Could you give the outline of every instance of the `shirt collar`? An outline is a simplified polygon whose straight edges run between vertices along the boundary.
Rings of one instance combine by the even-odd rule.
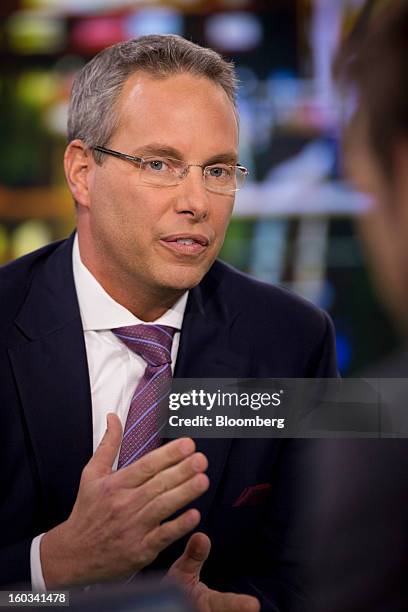
[[[74,281],[78,299],[82,323],[84,331],[109,330],[118,327],[146,323],[136,317],[132,313],[117,302],[105,291],[81,260],[77,233],[74,239],[72,258]],[[188,296],[187,290],[171,308],[151,324],[158,324],[167,325],[181,330],[185,310]]]

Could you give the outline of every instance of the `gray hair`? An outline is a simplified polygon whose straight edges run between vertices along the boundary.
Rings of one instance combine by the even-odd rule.
[[[224,60],[217,52],[200,46],[177,35],[149,35],[114,45],[103,50],[84,66],[76,76],[72,90],[68,114],[68,142],[79,138],[89,146],[106,146],[118,126],[118,117],[115,111],[115,106],[125,82],[131,74],[139,70],[146,72],[158,78],[165,78],[174,74],[185,72],[201,77],[205,77],[221,86],[236,110],[236,97],[237,81],[233,64]],[[96,162],[101,163],[101,154],[94,152]]]

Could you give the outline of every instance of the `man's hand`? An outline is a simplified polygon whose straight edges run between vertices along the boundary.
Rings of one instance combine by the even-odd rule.
[[[209,484],[208,477],[203,473],[209,463],[203,454],[195,452],[194,442],[187,438],[173,441],[147,454],[132,464],[113,473],[112,466],[121,444],[122,430],[119,417],[109,413],[107,430],[95,453],[83,470],[78,495],[71,514],[67,520],[44,535],[41,542],[40,551],[42,570],[47,587],[56,588],[63,585],[88,584],[125,577],[135,573],[152,562],[162,550],[197,526],[201,517],[197,510],[191,509],[183,513],[175,519],[162,523],[175,512],[205,492]]]
[[[224,593],[213,590],[207,587],[204,583],[200,582],[200,573],[203,565],[209,555],[211,544],[209,539],[204,533],[196,533],[192,535],[187,544],[183,555],[172,565],[167,574],[166,579],[172,579],[182,586],[187,595],[192,599],[197,608],[198,612],[258,612],[260,608],[259,600],[251,596],[232,593]]]

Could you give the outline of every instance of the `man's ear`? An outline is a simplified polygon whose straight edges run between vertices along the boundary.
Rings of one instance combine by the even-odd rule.
[[[95,163],[91,152],[82,140],[77,139],[70,142],[65,150],[64,159],[64,167],[67,183],[74,200],[80,205],[87,207],[90,205],[89,190],[89,182],[88,180],[90,172]]]
[[[393,166],[393,172],[390,181],[392,184],[392,203],[395,213],[396,221],[399,227],[395,231],[395,239],[399,238],[405,258],[405,266],[408,266],[408,139],[402,138],[397,144],[394,149]]]
[[[405,220],[408,220],[408,216],[407,212],[408,206],[408,139],[402,138],[396,145],[394,149],[393,168],[393,181],[395,186],[396,196],[399,206],[403,209]]]

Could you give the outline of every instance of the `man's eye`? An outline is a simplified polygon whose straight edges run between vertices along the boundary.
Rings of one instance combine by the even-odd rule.
[[[229,178],[231,175],[231,171],[229,167],[221,166],[214,166],[207,169],[208,175],[212,178]]]
[[[158,171],[166,170],[168,167],[166,163],[162,160],[156,159],[158,160],[148,160],[147,165],[149,170]]]

